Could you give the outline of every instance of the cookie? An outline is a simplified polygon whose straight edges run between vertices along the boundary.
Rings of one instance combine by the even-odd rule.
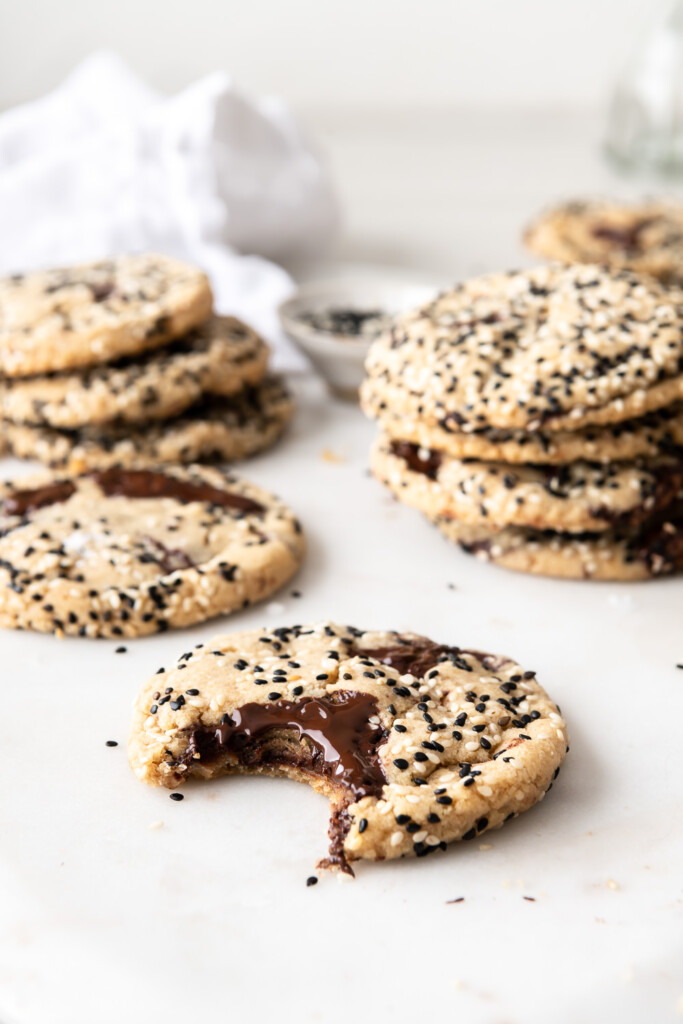
[[[627,463],[606,465],[578,462],[563,466],[529,466],[454,459],[437,451],[425,449],[380,435],[372,451],[371,466],[373,473],[401,500],[433,518],[441,517],[467,524],[482,524],[493,528],[503,526],[524,526],[572,533],[604,531],[617,525],[635,526],[672,502],[683,485],[683,460],[650,464]]]
[[[611,581],[638,581],[683,571],[683,496],[653,520],[635,529],[612,530],[597,534],[570,534],[508,526],[497,533],[483,527],[462,525],[455,521],[439,518],[434,521],[445,537],[482,560],[516,571],[560,578]]]
[[[631,205],[602,201],[571,201],[546,211],[525,231],[524,240],[527,246],[536,253],[554,260],[585,263],[597,263],[651,275],[668,284],[683,284],[683,205],[675,203],[647,202]]]
[[[533,806],[551,787],[567,751],[567,730],[560,713],[534,677],[510,659],[434,642],[422,636],[324,624],[226,634],[183,654],[174,667],[161,670],[144,685],[135,703],[129,746],[130,764],[141,781],[174,789],[190,777],[207,779],[231,773],[258,773],[304,781],[331,799],[330,854],[324,865],[346,869],[358,859],[381,860],[444,850],[450,841],[473,839]]]
[[[106,362],[152,349],[185,334],[208,318],[211,312],[212,294],[207,277],[202,271],[166,256],[153,254],[123,256],[75,267],[19,274],[0,279],[0,372],[11,377],[52,372]]]
[[[395,412],[393,406],[366,381],[362,390],[362,407],[367,415],[377,420],[381,428],[390,438],[407,441],[423,448],[438,450],[454,458],[544,465],[555,464],[560,465],[580,460],[602,463],[634,460],[641,457],[652,458],[676,452],[683,447],[683,404],[679,403],[637,419],[601,427],[585,427],[579,430],[554,431],[541,429],[533,432],[498,428],[463,430],[446,413],[439,422],[422,419],[419,397],[415,396],[411,413],[402,415]]]
[[[21,379],[10,379],[0,384],[0,412],[3,417],[16,423],[69,429],[111,423],[137,423],[172,417],[182,412],[206,394],[233,395],[247,386],[257,384],[265,374],[268,356],[267,346],[257,334],[234,317],[214,317],[184,337],[153,353],[91,368],[79,373],[65,373]]]
[[[667,289],[652,279],[590,265],[553,265],[516,273],[492,275],[467,282],[420,309],[404,315],[371,347],[366,366],[376,392],[399,388],[384,399],[397,415],[410,414],[411,409],[400,404],[400,395],[419,396],[427,422],[439,421],[447,414],[459,428],[578,429],[591,422],[615,422],[630,419],[683,398],[683,291]]]
[[[91,637],[133,637],[191,624],[245,607],[269,595],[291,577],[302,561],[304,546],[300,525],[290,510],[270,494],[218,469],[195,466],[187,468],[167,467],[158,471],[114,468],[77,476],[43,474],[0,486],[0,622],[2,626]]]
[[[117,465],[156,465],[168,463],[186,464],[197,461],[232,461],[246,458],[270,447],[282,434],[294,411],[294,403],[279,378],[269,378],[231,398],[208,398],[175,419],[135,427],[113,426],[69,431],[15,424],[5,421],[0,428],[6,446],[16,457],[37,459],[54,468],[68,468],[73,471]]]

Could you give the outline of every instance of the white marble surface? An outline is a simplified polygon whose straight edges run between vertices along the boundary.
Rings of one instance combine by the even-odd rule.
[[[416,513],[395,503],[365,471],[372,428],[354,407],[329,401],[318,386],[301,382],[301,416],[281,447],[249,464],[250,477],[282,494],[303,517],[311,549],[301,576],[269,605],[195,629],[127,643],[127,654],[115,654],[116,643],[2,633],[4,778],[0,793],[0,1019],[5,1024],[107,1024],[213,1019],[339,1024],[354,1021],[466,1020],[478,1024],[537,1024],[572,1020],[674,1021],[680,1009],[683,902],[681,898],[683,751],[679,738],[683,699],[681,579],[623,586],[526,578],[482,564],[447,545]],[[432,859],[359,866],[354,883],[327,876],[311,889],[304,882],[326,849],[326,802],[306,787],[276,780],[232,779],[187,786],[182,804],[136,781],[126,764],[125,745],[131,699],[139,684],[169,658],[222,630],[324,618],[369,626],[411,628],[446,642],[512,654],[538,675],[563,708],[572,734],[572,749],[555,788],[540,806],[479,843],[462,844]]]
[[[366,473],[372,428],[355,408],[329,400],[315,384],[300,382],[301,412],[290,435],[276,450],[245,465],[244,473],[281,494],[302,515],[311,548],[301,576],[269,605],[197,629],[127,643],[128,653],[115,655],[116,643],[1,633],[4,777],[0,789],[0,1021],[4,1024],[166,1024],[170,1020],[330,1024],[465,1020],[472,1024],[560,1024],[566,1021],[675,1022],[683,1009],[683,833],[679,819],[683,796],[683,672],[674,666],[683,660],[683,579],[622,586],[526,578],[481,564],[452,548],[413,511],[397,504]],[[161,663],[221,630],[320,619],[425,632],[442,641],[511,654],[537,672],[568,718],[573,747],[553,792],[538,808],[479,843],[466,843],[426,860],[359,867],[355,883],[328,877],[310,889],[304,882],[326,847],[326,802],[306,788],[282,781],[243,779],[188,786],[182,804],[137,782],[127,767],[124,743],[133,693]],[[537,207],[556,195],[612,190],[616,184],[596,155],[597,120],[549,115],[407,116],[379,124],[370,117],[321,118],[315,123],[334,161],[348,211],[347,232],[335,259],[400,265],[454,278],[523,262],[518,229]],[[306,277],[330,273],[332,261],[297,270]],[[618,191],[638,191],[639,183],[618,183]]]

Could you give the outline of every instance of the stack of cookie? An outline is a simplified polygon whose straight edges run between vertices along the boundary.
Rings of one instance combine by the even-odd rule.
[[[51,466],[76,470],[109,466],[238,459],[251,455],[273,443],[292,415],[292,403],[280,380],[267,375],[268,350],[261,338],[237,319],[212,315],[212,295],[208,280],[201,271],[164,256],[146,254],[122,257],[73,268],[18,275],[0,281],[0,431],[6,450],[20,457],[37,458]]]
[[[562,577],[637,580],[683,568],[683,292],[666,288],[651,278],[595,265],[556,265],[473,280],[436,299],[431,305],[402,316],[371,350],[361,397],[364,409],[383,428],[372,453],[372,471],[403,501],[421,510],[450,539],[485,559],[512,569]]]

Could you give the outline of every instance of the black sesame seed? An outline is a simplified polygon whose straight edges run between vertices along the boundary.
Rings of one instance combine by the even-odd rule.
[[[180,793],[174,793],[170,794],[170,799],[176,801],[182,801],[184,798],[184,794]]]
[[[118,741],[111,740],[107,740],[105,745],[108,747],[114,747],[118,746]]]

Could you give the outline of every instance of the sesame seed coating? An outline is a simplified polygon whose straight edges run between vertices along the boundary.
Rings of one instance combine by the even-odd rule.
[[[211,313],[212,295],[206,275],[200,270],[163,255],[141,254],[122,256],[76,267],[17,274],[0,279],[0,369],[7,377],[24,376],[92,365],[155,348],[183,335],[207,319]]]
[[[605,465],[577,462],[564,466],[510,466],[503,463],[456,459],[379,435],[371,454],[371,467],[374,473],[397,497],[433,518],[453,519],[462,524],[483,524],[490,528],[511,525],[576,532],[601,532],[617,525],[635,526],[671,503],[683,485],[683,459],[640,464],[636,462]]]
[[[181,338],[152,353],[73,372],[4,380],[0,385],[0,410],[3,417],[11,422],[70,429],[111,423],[142,423],[178,415],[206,394],[234,395],[246,386],[257,384],[264,377],[268,355],[267,346],[257,334],[235,318],[213,316],[208,321]]]
[[[171,467],[154,474],[139,469],[120,477],[118,470],[68,477],[44,473],[0,486],[0,625],[88,637],[132,637],[188,625],[247,606],[269,595],[294,574],[305,552],[300,524],[280,500],[225,471],[199,466]],[[123,490],[109,484],[123,478]]]
[[[397,387],[376,389],[373,382],[368,380],[362,385],[363,409],[368,416],[377,420],[383,432],[393,439],[406,441],[427,449],[435,449],[455,458],[543,465],[561,465],[580,460],[603,463],[626,461],[644,457],[653,458],[683,449],[683,403],[677,403],[639,418],[602,426],[589,425],[577,430],[550,430],[541,428],[531,431],[516,429],[460,427],[450,415],[442,410],[440,419],[426,417],[420,396],[411,396]]]
[[[612,529],[599,534],[575,534],[510,527],[494,532],[482,526],[471,526],[437,517],[435,523],[444,536],[481,560],[512,570],[560,578],[612,581],[640,581],[683,570],[683,493],[679,501],[649,523],[633,529]]]
[[[448,413],[459,426],[524,429],[577,429],[596,418],[615,423],[683,398],[681,383],[683,375],[683,293],[665,288],[652,279],[590,265],[551,265],[509,274],[497,274],[468,281],[425,306],[397,318],[391,328],[371,347],[366,366],[376,392],[397,385],[404,393],[420,396],[427,418],[437,421]],[[392,403],[398,413],[410,412]],[[649,391],[656,395],[652,405]]]
[[[206,397],[178,417],[169,420],[131,427],[116,425],[65,430],[16,424],[5,421],[1,424],[0,436],[11,453],[20,458],[36,458],[53,468],[64,468],[72,471],[116,465],[153,465],[202,461],[232,461],[248,457],[271,446],[281,435],[294,412],[294,404],[280,377],[268,377],[256,386],[246,388],[238,394],[228,398]]]
[[[544,212],[525,230],[524,241],[531,250],[550,259],[584,263],[596,263],[650,275],[668,284],[683,284],[683,204],[670,202],[646,202],[634,204],[622,204],[598,200],[588,201],[573,201],[563,203]]]

